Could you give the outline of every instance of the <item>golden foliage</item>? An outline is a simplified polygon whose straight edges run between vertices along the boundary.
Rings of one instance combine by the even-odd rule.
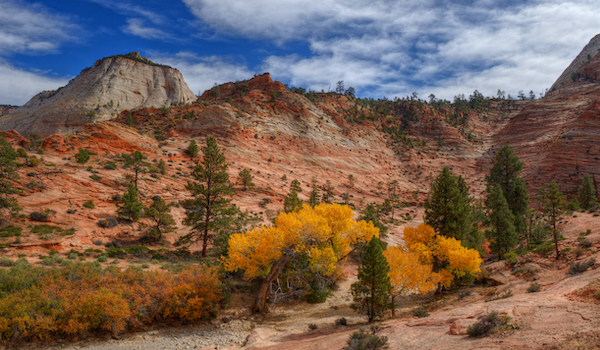
[[[54,335],[77,335],[90,330],[108,331],[115,333],[153,323],[159,320],[179,320],[190,322],[215,316],[222,298],[218,276],[213,270],[196,267],[187,267],[177,274],[165,271],[142,271],[131,269],[123,271],[116,268],[108,268],[104,270],[92,264],[74,264],[60,268],[48,269],[34,268],[29,265],[14,267],[20,269],[13,275],[36,276],[36,281],[28,280],[23,287],[0,296],[0,340],[41,339],[48,339]],[[10,285],[21,284],[16,276]]]
[[[353,244],[367,242],[374,236],[379,236],[379,230],[371,223],[352,221],[353,211],[345,205],[322,203],[313,208],[305,205],[299,210],[288,213],[280,213],[275,222],[275,226],[266,227],[262,226],[246,232],[231,235],[229,242],[229,258],[222,258],[225,269],[229,271],[243,270],[246,279],[266,276],[275,262],[285,254],[302,253],[308,253],[310,270],[324,276],[329,276],[335,272],[338,262],[347,256]]]
[[[438,235],[436,236],[433,227],[421,223],[418,227],[407,227],[404,231],[404,238],[408,247],[391,247],[384,253],[390,266],[390,273],[395,295],[417,292],[425,293],[434,289],[439,282],[446,287],[450,286],[455,277],[461,277],[468,273],[474,274],[480,271],[481,258],[476,250],[466,248],[456,239]]]

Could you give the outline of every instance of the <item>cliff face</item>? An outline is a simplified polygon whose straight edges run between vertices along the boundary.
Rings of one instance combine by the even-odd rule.
[[[79,130],[86,124],[111,119],[123,110],[150,107],[170,106],[174,104],[187,104],[196,100],[196,97],[186,84],[180,72],[174,69],[146,63],[119,56],[114,56],[96,62],[94,66],[85,70],[67,85],[55,91],[45,91],[35,96],[25,105],[0,119],[0,130],[7,131],[13,129],[25,135],[35,132],[43,136]],[[133,57],[139,56],[130,54]]]
[[[494,154],[501,145],[510,145],[525,164],[524,173],[530,192],[534,194],[537,188],[554,180],[560,185],[562,191],[570,195],[575,194],[584,176],[591,175],[599,185],[600,183],[600,56],[597,49],[600,45],[600,36],[596,36],[553,86],[553,90],[543,99],[531,103],[521,110],[495,138],[495,145],[490,152]]]

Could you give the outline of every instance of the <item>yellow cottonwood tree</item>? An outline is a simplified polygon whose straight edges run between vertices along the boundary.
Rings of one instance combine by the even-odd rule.
[[[390,267],[389,275],[392,287],[391,293],[392,316],[395,316],[395,309],[394,300],[396,296],[418,293],[424,294],[437,288],[437,284],[440,283],[443,276],[433,271],[433,265],[420,262],[418,253],[412,252],[401,246],[394,246],[385,250],[384,253]]]
[[[255,299],[253,311],[262,313],[267,312],[266,300],[270,285],[280,274],[290,259],[301,254],[306,254],[308,258],[308,265],[311,273],[324,277],[332,276],[337,269],[339,262],[347,257],[355,244],[369,241],[373,236],[378,237],[380,232],[372,223],[356,222],[352,219],[353,211],[345,205],[321,203],[313,208],[304,204],[301,209],[290,213],[280,213],[275,222],[275,226],[255,228],[246,232],[231,235],[229,241],[229,256],[223,259],[225,270],[232,271],[242,270],[246,279],[262,278],[263,280]]]
[[[476,250],[463,247],[461,242],[453,238],[437,235],[432,227],[426,224],[421,224],[417,227],[408,227],[404,229],[404,236],[406,247],[398,246],[389,248],[384,253],[390,267],[389,275],[392,283],[392,303],[395,296],[419,292],[424,294],[434,289],[440,284],[446,287],[450,286],[455,277],[461,277],[468,273],[473,274],[479,272],[482,260]]]

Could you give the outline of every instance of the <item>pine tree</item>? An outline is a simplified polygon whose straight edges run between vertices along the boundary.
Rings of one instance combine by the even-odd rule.
[[[209,236],[209,232],[214,232],[218,231],[221,216],[231,210],[232,205],[230,203],[235,190],[229,180],[225,158],[218,146],[215,138],[211,136],[206,139],[206,146],[202,147],[203,159],[202,163],[197,163],[192,173],[196,181],[188,181],[186,187],[192,194],[194,198],[184,201],[184,205],[187,209],[186,214],[185,224],[193,227],[192,231],[179,239],[177,245],[187,245],[202,241],[202,256],[206,257]]]
[[[151,229],[148,235],[151,238],[156,241],[162,241],[162,237],[164,233],[171,232],[176,229],[176,223],[171,214],[171,205],[166,204],[166,203],[161,197],[157,196],[158,197],[153,198],[153,202],[151,206],[145,209],[144,212],[145,217],[153,219],[155,222],[155,227]]]
[[[302,191],[300,182],[297,180],[293,180],[290,187],[290,191],[288,195],[284,200],[284,211],[288,213],[293,211],[297,208],[301,207],[303,202],[298,198],[298,193]]]
[[[127,217],[131,221],[137,221],[140,217],[143,204],[139,198],[139,193],[132,182],[130,182],[127,190],[124,194],[120,201],[120,205],[117,213],[122,216]]]
[[[198,146],[195,140],[191,140],[191,141],[186,150],[186,152],[189,156],[193,158],[197,156],[198,154]]]
[[[391,210],[391,219],[394,220],[394,214],[395,208],[397,208],[399,204],[400,200],[398,195],[397,194],[398,181],[397,180],[393,180],[388,183],[388,197],[387,199],[389,202]]]
[[[312,178],[311,185],[311,190],[309,198],[309,204],[313,207],[320,203],[321,196],[320,191],[321,189],[317,182],[316,178]]]
[[[385,239],[388,227],[383,224],[380,220],[381,213],[379,207],[376,203],[370,203],[364,209],[360,211],[361,214],[358,220],[363,220],[367,222],[372,222],[375,227],[379,228],[381,237]]]
[[[238,177],[238,183],[241,184],[244,190],[254,187],[254,184],[252,180],[253,178],[249,170],[245,168],[244,168],[239,172]]]
[[[486,200],[486,205],[489,211],[489,218],[492,229],[487,232],[488,237],[494,241],[490,244],[490,249],[498,254],[499,259],[506,253],[512,250],[518,241],[518,234],[515,229],[514,224],[514,217],[508,206],[507,202],[499,185],[495,185],[491,190]]]
[[[22,192],[13,186],[13,181],[19,179],[20,177],[15,169],[16,165],[15,161],[17,157],[17,153],[12,146],[6,139],[3,132],[0,135],[0,210],[9,209],[14,215],[21,209],[18,205],[17,199],[9,196],[13,194],[18,194]]]
[[[579,191],[578,196],[580,208],[584,210],[588,210],[594,207],[598,206],[598,204],[595,187],[591,176],[588,175],[584,177],[582,186],[579,187]]]
[[[367,314],[369,323],[382,315],[385,310],[389,308],[389,304],[391,285],[388,273],[390,268],[383,253],[382,244],[379,239],[374,237],[370,241],[365,250],[358,273],[358,282],[352,284],[351,291],[355,302],[350,306],[359,312]]]
[[[471,204],[472,200],[469,196],[469,189],[464,180],[461,176],[454,176],[448,167],[444,167],[441,173],[433,182],[427,199],[424,204],[425,212],[425,223],[433,227],[438,234],[464,241],[466,246],[476,248],[480,242],[479,232],[474,229],[473,222],[472,208]]]
[[[490,174],[485,179],[487,186],[487,193],[489,194],[495,185],[499,185],[508,204],[509,208],[513,214],[515,222],[514,223],[517,232],[524,232],[525,228],[525,218],[524,216],[527,211],[529,204],[529,196],[523,178],[519,177],[524,165],[514,153],[512,148],[508,146],[503,146],[496,156],[494,164],[490,171]]]
[[[553,239],[555,244],[556,258],[560,257],[560,252],[558,248],[558,230],[556,227],[557,221],[560,220],[565,207],[565,199],[554,180],[547,186],[544,186],[539,189],[540,198],[542,205],[543,211],[547,219],[547,223],[552,227]]]
[[[332,185],[330,180],[326,180],[326,184],[325,185],[321,187],[322,193],[321,202],[324,203],[331,203],[335,195],[334,192],[334,188]]]
[[[134,185],[137,191],[139,190],[138,185],[138,178],[140,173],[144,173],[148,164],[143,160],[146,158],[140,151],[135,151],[129,155],[123,154],[123,158],[125,159],[125,167],[131,167],[134,172]]]

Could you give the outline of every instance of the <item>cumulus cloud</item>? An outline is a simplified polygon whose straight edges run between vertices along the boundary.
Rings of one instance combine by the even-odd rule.
[[[69,82],[67,78],[58,78],[50,77],[40,74],[25,71],[17,68],[5,62],[0,60],[0,79],[3,83],[0,86],[1,103],[4,104],[18,105],[19,106],[24,104],[32,97],[38,93],[45,90],[55,90],[60,87],[65,85]]]
[[[70,22],[68,18],[63,16],[49,13],[46,9],[38,5],[25,5],[7,0],[0,0],[0,49],[0,55],[4,55],[17,52],[22,53],[43,53],[55,51],[63,41],[76,39],[72,34],[79,28]]]
[[[150,52],[149,56],[153,61],[168,65],[178,69],[182,74],[187,84],[194,93],[198,95],[211,88],[215,83],[220,84],[240,80],[244,80],[252,77],[255,74],[245,66],[225,57],[215,56],[199,56],[190,52],[180,52],[174,55],[158,52]]]
[[[500,88],[514,94],[519,90],[533,90],[537,92],[549,87],[581,49],[599,30],[600,17],[596,0],[545,0],[519,1],[477,0],[468,2],[433,0],[323,0],[309,4],[299,0],[256,0],[241,2],[234,0],[183,0],[189,9],[202,23],[217,33],[271,41],[280,46],[288,42],[305,42],[310,48],[311,54],[304,57],[286,54],[266,57],[262,68],[270,71],[276,79],[288,80],[291,84],[319,90],[344,79],[346,86],[354,86],[360,93],[373,96],[403,96],[415,91],[425,94],[434,93],[440,97],[451,99],[453,95],[472,92],[475,88],[487,95],[492,95]]]

